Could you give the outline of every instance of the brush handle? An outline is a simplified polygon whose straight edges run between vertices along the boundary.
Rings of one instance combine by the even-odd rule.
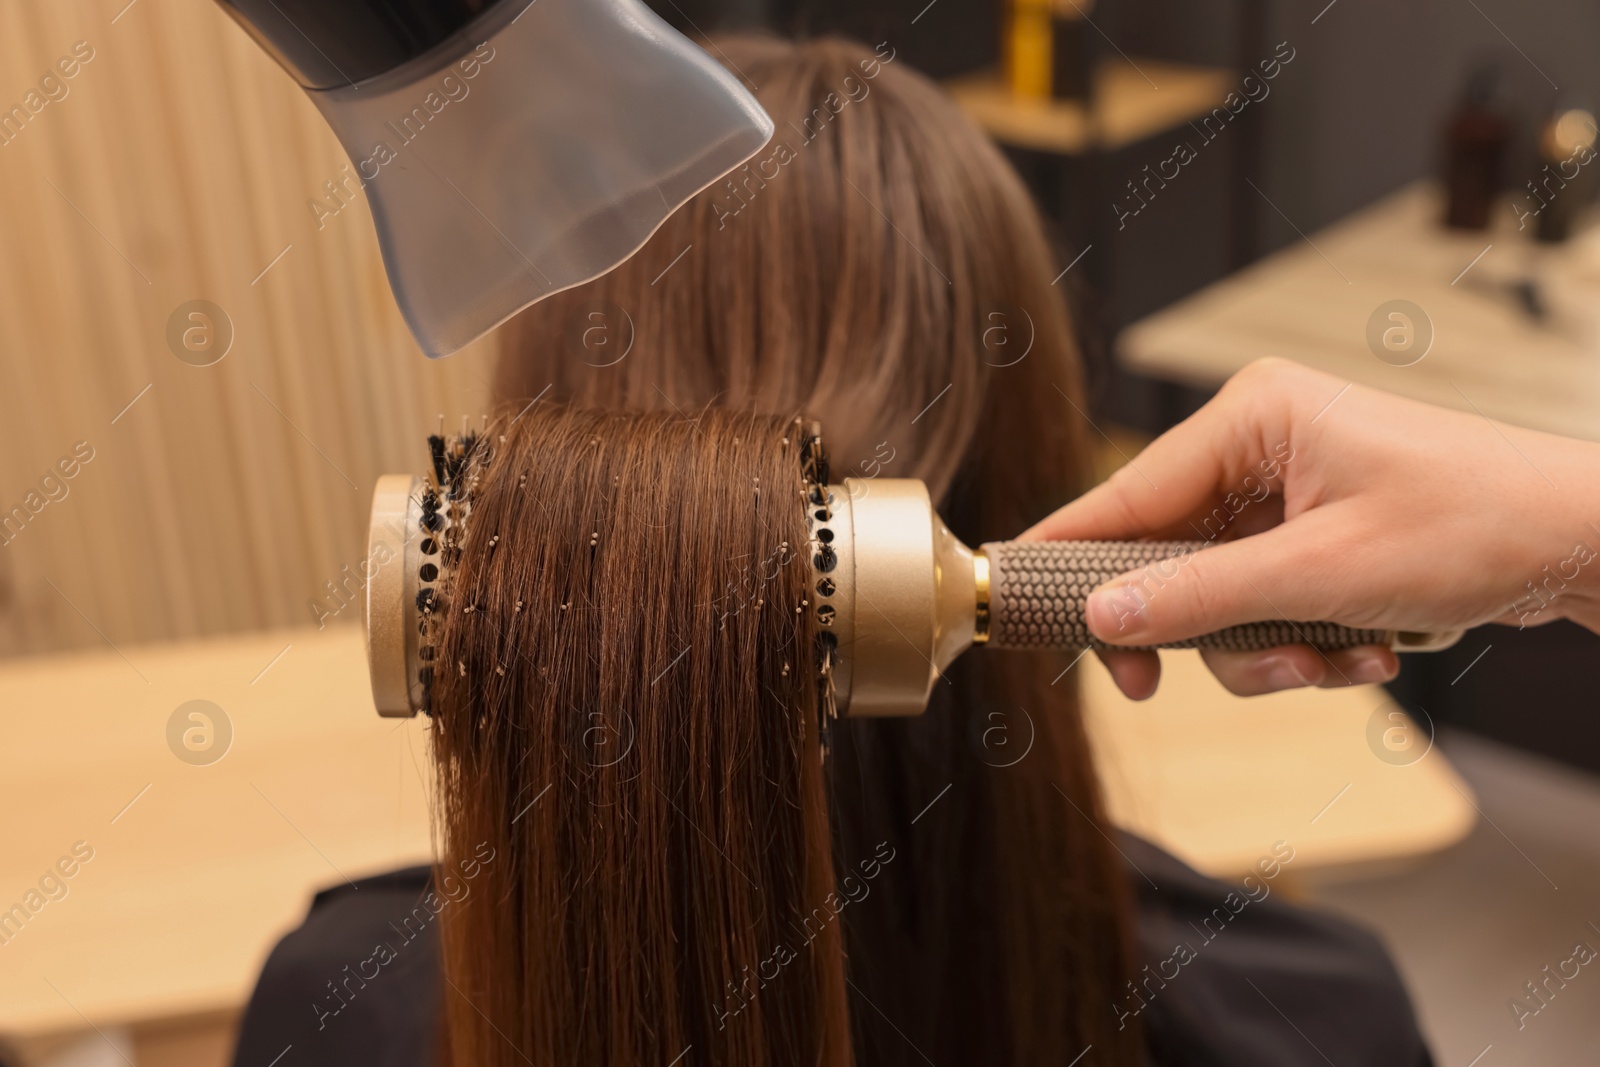
[[[1207,547],[1207,542],[1143,542],[1058,541],[1054,542],[992,542],[981,547],[989,562],[989,607],[988,646],[1002,648],[1057,648],[1108,647],[1090,634],[1085,617],[1086,598],[1095,588],[1126,572],[1140,570],[1146,598],[1160,598],[1163,587],[1178,579],[1194,553]],[[1302,642],[1327,651],[1365,645],[1392,645],[1396,635],[1390,631],[1352,628],[1324,622],[1276,620],[1233,626],[1191,639],[1154,646],[1120,646],[1116,647],[1202,648],[1253,651]]]

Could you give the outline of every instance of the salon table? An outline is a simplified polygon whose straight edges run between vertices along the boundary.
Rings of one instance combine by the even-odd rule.
[[[381,720],[371,706],[360,628],[346,625],[12,660],[0,667],[0,698],[6,709],[7,743],[0,747],[0,807],[6,822],[0,857],[0,910],[21,902],[62,857],[93,848],[26,922],[0,945],[0,1032],[37,1052],[73,1039],[128,1044],[138,1067],[195,1067],[226,1064],[233,1026],[268,950],[303,914],[318,888],[426,859],[430,854],[426,720]],[[1295,847],[1294,872],[1399,860],[1442,848],[1464,836],[1476,816],[1468,791],[1437,750],[1403,766],[1376,756],[1373,716],[1392,727],[1377,687],[1281,694],[1244,701],[1227,696],[1190,653],[1168,654],[1163,692],[1143,706],[1122,699],[1092,655],[1079,660],[1058,683],[1079,679],[1113,817],[1216,876],[1236,876],[1281,840]],[[173,713],[197,698],[215,704],[209,724]]]
[[[1281,356],[1349,381],[1546,432],[1600,441],[1600,228],[1589,228],[1562,245],[1538,245],[1520,230],[1509,202],[1497,206],[1485,233],[1444,230],[1440,193],[1430,181],[1410,185],[1125,329],[1117,345],[1120,364],[1145,376],[1211,390],[1259,355]],[[1367,341],[1369,317],[1393,299],[1411,301],[1431,321],[1432,343],[1386,361],[1377,357]],[[1531,315],[1522,292],[1530,281],[1545,316]]]

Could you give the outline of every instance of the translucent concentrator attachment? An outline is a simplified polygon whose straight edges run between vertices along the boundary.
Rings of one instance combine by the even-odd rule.
[[[501,0],[491,5],[451,0],[403,0],[384,12],[383,19],[415,19],[392,34],[401,49],[399,61],[370,76],[374,39],[392,28],[351,22],[375,18],[371,4],[223,1],[224,5],[297,76],[349,153],[369,200],[393,294],[416,339],[429,358],[451,354],[540,298],[597,277],[633,255],[674,210],[756,153],[772,135],[772,121],[734,76],[636,0]],[[455,26],[421,51],[406,57],[403,43],[428,30]]]

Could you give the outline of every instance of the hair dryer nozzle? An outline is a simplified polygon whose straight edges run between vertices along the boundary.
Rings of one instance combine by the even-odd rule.
[[[307,91],[345,147],[370,203],[391,288],[422,350],[432,358],[453,353],[535,301],[603,274],[633,255],[673,211],[758,151],[772,135],[772,121],[735,77],[636,0],[504,0],[422,55],[359,83]]]

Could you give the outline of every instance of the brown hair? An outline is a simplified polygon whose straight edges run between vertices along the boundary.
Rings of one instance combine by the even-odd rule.
[[[458,1065],[604,1064],[664,1067],[692,1048],[694,1064],[810,1066],[850,1062],[837,876],[830,858],[821,764],[814,613],[803,610],[808,572],[798,553],[808,536],[801,496],[800,435],[793,420],[713,412],[691,424],[675,416],[629,416],[539,406],[489,432],[470,457],[443,506],[459,514],[470,497],[465,539],[445,533],[446,586],[436,604],[431,686],[443,840],[441,868],[476,876],[442,923],[448,1058]]]
[[[496,393],[518,405],[539,394],[593,407],[655,409],[693,420],[707,407],[815,413],[825,424],[838,477],[913,476],[926,480],[952,529],[968,543],[1011,537],[1086,486],[1079,364],[1042,223],[1019,180],[995,148],[932,83],[905,69],[892,50],[826,39],[795,45],[761,37],[713,40],[710,50],[750,83],[779,130],[758,158],[675,214],[634,259],[605,277],[534,306],[507,327]],[[987,652],[963,658],[937,685],[928,712],[915,720],[836,723],[828,772],[835,857],[842,866],[870,856],[881,840],[900,850],[865,900],[844,910],[853,1046],[863,1064],[1069,1063],[1092,1043],[1097,1064],[1139,1063],[1136,1033],[1121,1028],[1112,1006],[1130,976],[1127,888],[1105,824],[1068,659],[1052,654]]]

